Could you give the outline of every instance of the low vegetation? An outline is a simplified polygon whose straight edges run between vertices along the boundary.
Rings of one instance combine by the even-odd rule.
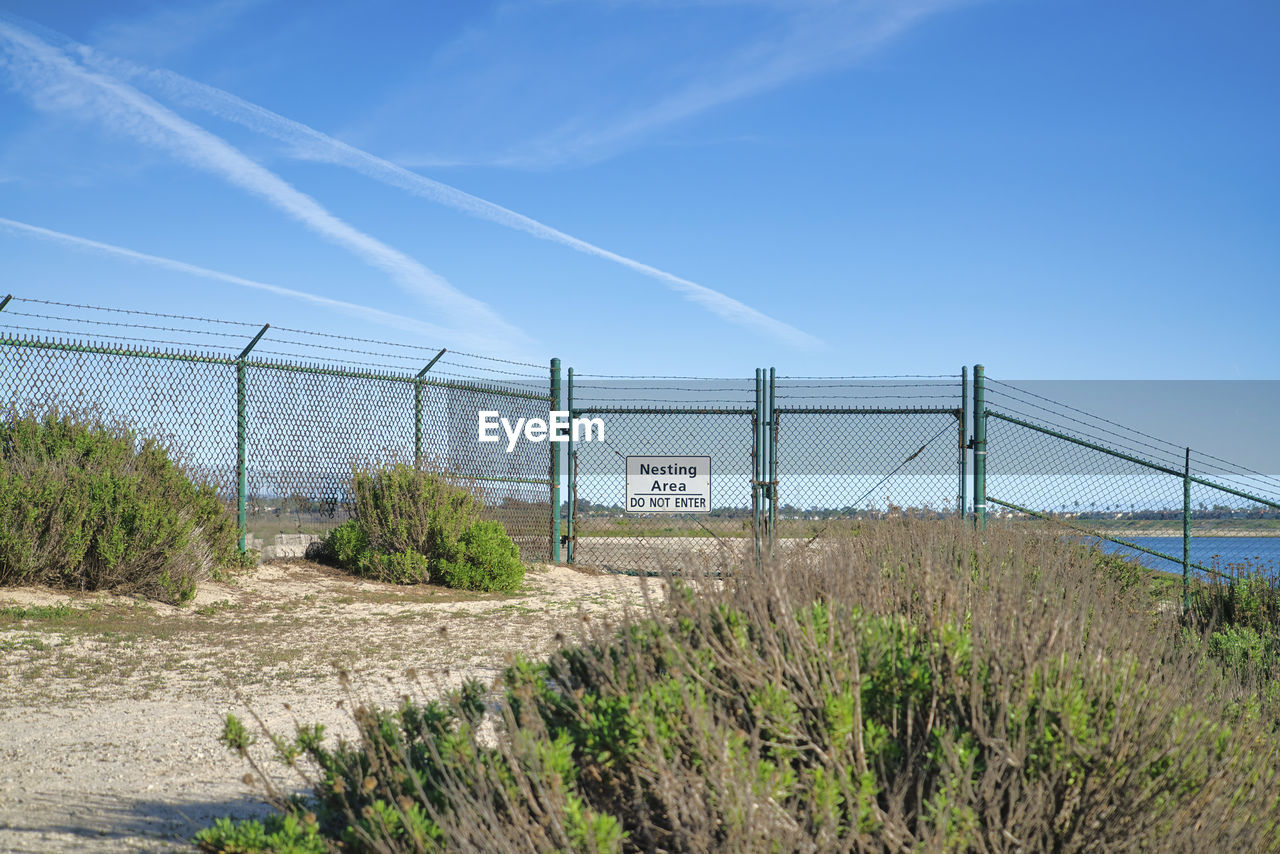
[[[0,424],[0,585],[45,585],[69,589],[132,592],[170,603],[189,602],[200,579],[241,563],[234,520],[212,486],[193,481],[160,444],[122,427],[53,414],[43,417],[13,417]]]
[[[498,522],[481,520],[483,504],[478,495],[442,474],[401,465],[353,471],[351,492],[354,498],[354,517],[332,531],[325,541],[321,556],[345,569],[374,580],[402,584],[431,582],[465,590],[509,592],[518,588],[525,575],[518,548]]]
[[[588,633],[544,662],[513,661],[495,695],[473,682],[441,701],[406,701],[396,709],[355,708],[358,741],[329,744],[317,725],[259,740],[234,715],[227,718],[222,741],[243,755],[280,814],[266,823],[221,821],[196,839],[208,851],[799,851],[1280,850],[1280,714],[1268,686],[1275,669],[1277,593],[1267,582],[1200,590],[1189,615],[1166,597],[1171,588],[1124,562],[1035,529],[993,526],[984,538],[958,523],[904,519],[869,523],[835,549],[725,579],[670,579],[672,595],[612,627],[587,622]],[[296,797],[292,772],[300,775],[311,794]]]
[[[1280,579],[1255,575],[1227,583],[1217,580],[1198,588],[1192,599],[1188,632],[1193,637],[1203,636],[1209,653],[1269,702],[1280,701]]]

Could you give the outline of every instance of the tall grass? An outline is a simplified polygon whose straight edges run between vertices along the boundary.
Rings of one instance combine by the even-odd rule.
[[[1043,532],[994,526],[983,538],[959,524],[901,519],[868,524],[834,548],[726,580],[668,579],[672,592],[612,627],[589,623],[586,636],[542,663],[516,662],[505,674],[493,741],[478,737],[486,717],[482,686],[471,684],[445,702],[407,703],[397,710],[358,709],[359,742],[328,747],[312,727],[273,741],[275,752],[308,778],[314,795],[305,803],[287,800],[233,718],[223,738],[252,761],[281,808],[313,837],[362,851],[806,851],[1277,850],[1280,846],[1280,749],[1270,708],[1233,667],[1224,667],[1132,578],[1117,578],[1113,560]],[[212,851],[236,831],[228,825],[201,840]]]

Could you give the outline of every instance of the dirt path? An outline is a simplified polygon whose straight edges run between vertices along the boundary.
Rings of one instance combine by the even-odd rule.
[[[466,595],[435,588],[401,588],[358,581],[329,568],[301,562],[263,566],[232,584],[204,584],[195,604],[182,609],[120,597],[64,594],[34,590],[0,590],[0,851],[188,851],[190,835],[219,816],[247,817],[268,812],[241,778],[248,769],[217,742],[225,713],[254,710],[274,728],[291,733],[293,720],[325,723],[330,733],[351,731],[337,669],[348,669],[360,698],[393,705],[402,694],[435,695],[469,677],[491,682],[514,653],[543,657],[563,639],[575,637],[584,619],[613,619],[629,604],[642,606],[641,579],[546,566],[528,574],[523,592],[513,596]]]

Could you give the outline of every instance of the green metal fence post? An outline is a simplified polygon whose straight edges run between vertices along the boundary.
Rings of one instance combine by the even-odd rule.
[[[567,435],[566,460],[567,472],[566,481],[568,510],[566,540],[566,559],[569,564],[574,564],[576,505],[576,450],[573,444],[572,422],[574,415],[574,370],[571,366],[567,372],[566,407],[570,424]]]
[[[421,469],[422,465],[423,434],[422,429],[422,399],[423,381],[426,375],[434,365],[445,353],[446,349],[442,348],[416,376],[414,384],[414,403],[415,469]]]
[[[237,517],[239,550],[243,555],[247,550],[247,372],[245,359],[270,327],[266,323],[238,356],[236,364],[237,390]]]
[[[552,563],[561,563],[561,524],[560,487],[560,442],[549,441],[550,446],[551,550]],[[559,410],[561,397],[561,362],[559,358],[552,358],[550,366],[550,410]]]
[[[986,493],[986,461],[987,451],[984,366],[975,364],[973,380],[973,418],[974,488],[974,500],[975,524],[981,529],[985,529],[987,520]]]
[[[242,554],[246,553],[247,510],[246,397],[246,369],[243,358],[236,363],[237,398],[237,516],[239,549]]]
[[[773,559],[776,531],[778,490],[777,471],[777,432],[778,422],[775,408],[776,396],[776,368],[769,367],[768,401],[768,485],[768,553],[771,563]]]
[[[959,478],[958,505],[958,517],[963,520],[966,515],[967,483],[967,456],[968,444],[966,436],[968,425],[968,371],[967,366],[962,366],[961,373],[961,409],[959,429],[959,458],[958,462]]]
[[[754,558],[757,569],[761,564],[761,536],[763,501],[762,489],[764,455],[763,446],[763,412],[764,402],[763,371],[758,367],[755,371],[755,410],[753,416],[753,438],[752,459],[753,463],[752,484],[752,517]]]
[[[1183,604],[1184,614],[1190,607],[1189,587],[1190,583],[1190,549],[1191,527],[1191,492],[1190,459],[1191,449],[1186,447],[1183,483],[1183,556],[1182,562],[1183,578]]]

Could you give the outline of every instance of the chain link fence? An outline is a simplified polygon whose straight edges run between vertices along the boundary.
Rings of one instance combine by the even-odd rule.
[[[964,439],[963,408],[964,388],[960,374],[910,377],[777,378],[774,407],[778,537],[803,536],[850,527],[839,522],[903,513],[923,517],[954,515],[961,511],[963,485],[959,478]]]
[[[229,504],[243,503],[245,529],[250,544],[288,533],[321,534],[350,517],[349,479],[353,468],[396,463],[425,466],[449,473],[484,498],[486,517],[500,521],[530,562],[550,559],[552,475],[548,443],[522,442],[509,454],[503,445],[477,442],[477,420],[480,410],[496,410],[511,419],[546,416],[550,406],[548,375],[536,366],[459,353],[443,363],[456,369],[434,375],[413,371],[444,351],[348,337],[262,328],[260,350],[251,335],[260,328],[249,324],[13,298],[0,315],[9,331],[0,336],[0,378],[8,412],[18,415],[71,414],[125,426],[162,444],[193,476],[215,486]],[[175,340],[157,333],[179,333],[190,350],[168,348]],[[457,379],[458,370],[473,372],[477,377]]]
[[[627,571],[654,571],[694,562],[709,569],[731,569],[752,558],[759,540],[783,551],[851,530],[859,521],[903,513],[932,517],[960,512],[963,384],[960,376],[906,377],[787,378],[771,376],[759,402],[752,381],[744,378],[696,379],[676,377],[579,377],[572,380],[573,415],[600,417],[607,441],[576,444],[570,503],[572,558],[577,563]],[[706,513],[632,513],[624,504],[626,457],[639,455],[711,457],[711,504]],[[758,437],[762,424],[771,427]]]
[[[988,519],[1045,519],[1161,571],[1189,574],[1230,578],[1253,574],[1280,575],[1280,479],[1160,439],[1030,391],[1025,385],[984,378],[982,415],[985,423],[986,466],[984,487]]]
[[[766,548],[788,549],[838,537],[863,521],[904,514],[927,518],[973,511],[980,519],[1047,520],[1163,570],[1234,576],[1253,572],[1280,575],[1280,478],[1190,450],[975,370],[971,408],[966,370],[957,375],[853,377],[776,377],[772,370],[747,378],[631,377],[567,374],[565,404],[558,399],[558,369],[464,353],[279,327],[9,297],[0,302],[0,382],[10,414],[68,413],[119,424],[158,441],[193,474],[240,508],[250,543],[287,533],[322,534],[349,517],[351,468],[402,462],[446,472],[473,488],[531,561],[555,559],[630,573],[693,563],[719,570],[740,566]],[[632,513],[626,506],[626,458],[638,456],[710,457],[711,475],[706,512]],[[573,418],[599,419],[604,434],[562,444],[546,441],[478,442],[478,413],[493,410],[513,424],[565,407]]]
[[[596,418],[603,426],[603,440],[575,441],[569,452],[568,558],[575,564],[625,572],[653,572],[664,568],[693,565],[711,571],[738,566],[752,553],[754,530],[752,524],[752,454],[756,414],[751,383],[737,378],[704,379],[671,377],[611,377],[570,374],[567,388],[572,418]],[[627,456],[703,456],[711,458],[711,502],[707,512],[630,513],[625,506]]]

